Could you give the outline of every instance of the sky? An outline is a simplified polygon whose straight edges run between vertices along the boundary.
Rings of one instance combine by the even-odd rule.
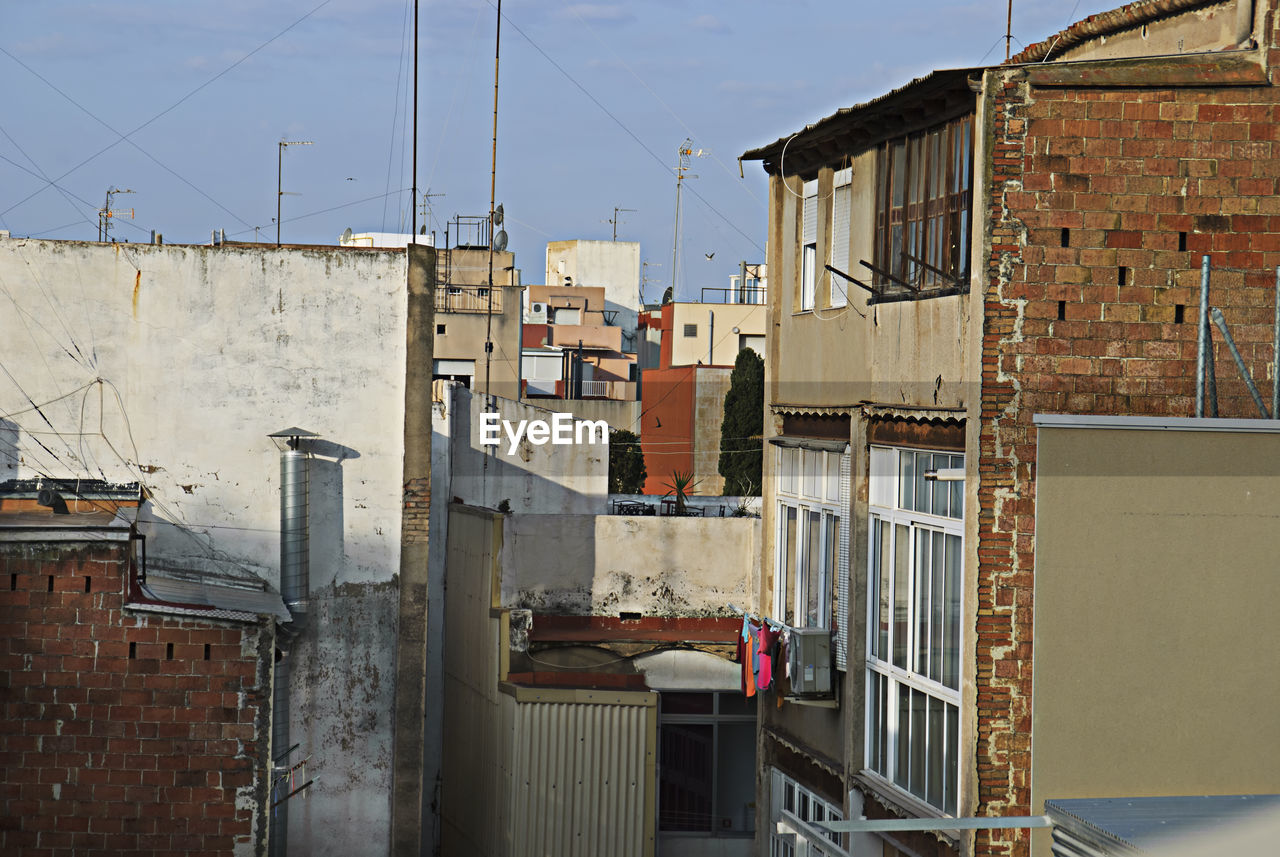
[[[417,176],[419,221],[443,241],[446,222],[488,215],[493,164],[494,69],[499,60],[495,194],[524,284],[542,283],[546,241],[611,238],[641,242],[645,301],[657,301],[676,273],[678,298],[698,300],[702,288],[724,288],[741,261],[764,261],[768,192],[760,162],[737,163],[741,153],[792,133],[838,109],[874,98],[932,70],[1003,61],[1007,1],[739,0],[735,2],[504,0],[500,31],[496,0],[419,0]],[[166,243],[208,243],[214,229],[237,241],[275,241],[277,199],[284,243],[335,244],[343,230],[407,232],[411,227],[413,0],[222,0],[215,2],[130,1],[5,3],[0,54],[0,227],[17,236],[94,241],[108,189],[132,190],[114,196],[111,231],[112,239],[146,243],[154,229]],[[1013,0],[1013,52],[1121,0]],[[687,138],[693,151],[680,193],[681,227],[676,253],[677,154]]]

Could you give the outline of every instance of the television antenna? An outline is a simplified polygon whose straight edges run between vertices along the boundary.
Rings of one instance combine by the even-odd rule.
[[[617,226],[620,221],[618,217],[619,212],[629,212],[634,213],[638,210],[624,208],[615,206],[613,210],[613,218],[603,221],[611,224],[613,233],[612,239],[615,243],[617,240]]]
[[[107,190],[104,208],[98,212],[99,228],[98,241],[108,241],[112,218],[127,217],[132,219],[135,213],[133,209],[112,210],[112,203],[113,197],[118,194],[132,194],[136,192],[131,189],[121,189],[113,186]]]
[[[700,158],[710,154],[709,150],[692,148],[692,140],[687,137],[678,149],[678,162],[676,168],[677,177],[675,215],[674,220],[673,256],[671,281],[672,293],[675,294],[677,285],[679,256],[679,246],[681,235],[681,194],[682,184],[690,167],[691,159],[695,157]],[[689,174],[688,178],[697,178],[696,174]]]

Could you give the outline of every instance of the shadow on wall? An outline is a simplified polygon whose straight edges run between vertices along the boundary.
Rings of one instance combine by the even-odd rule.
[[[361,457],[357,450],[323,439],[307,440],[300,446],[312,455],[309,461],[309,536],[310,570],[309,588],[312,592],[335,584],[345,560],[344,476],[342,466],[344,461]]]

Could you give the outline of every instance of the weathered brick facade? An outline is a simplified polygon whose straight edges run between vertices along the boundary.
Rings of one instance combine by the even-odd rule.
[[[0,755],[5,773],[0,792],[0,853],[28,857],[64,855],[233,855],[265,853],[272,632],[261,625],[133,611],[124,608],[130,561],[128,542],[58,543],[0,544],[0,658],[4,716],[0,723]]]
[[[1210,305],[1220,307],[1251,374],[1270,404],[1275,267],[1280,264],[1280,198],[1275,195],[1280,169],[1280,90],[1268,84],[1209,79],[1199,85],[1153,85],[1161,69],[1149,65],[1141,87],[1113,80],[1104,86],[1047,84],[1023,68],[1006,68],[988,79],[989,208],[985,213],[990,231],[983,328],[977,646],[979,815],[1030,814],[1032,599],[1034,566],[1036,433],[1032,421],[1034,413],[1194,416],[1201,256],[1212,257]],[[1259,414],[1217,329],[1213,331],[1220,417],[1258,418]],[[1029,854],[1026,831],[993,831],[977,835],[977,854]],[[1263,31],[1276,39],[1270,12]]]

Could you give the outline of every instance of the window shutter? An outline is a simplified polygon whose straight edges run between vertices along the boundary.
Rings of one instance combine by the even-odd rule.
[[[802,244],[811,244],[816,242],[817,214],[817,180],[804,182],[803,189],[803,231]]]
[[[836,662],[837,669],[847,671],[847,655],[849,615],[850,555],[850,542],[851,453],[846,446],[846,451],[842,454],[840,464],[840,521],[838,539],[837,599],[836,612],[837,619]]]
[[[842,184],[837,184],[834,191],[833,200],[831,265],[839,271],[849,273],[850,212],[851,202],[851,186],[848,181]],[[847,294],[849,283],[840,277],[832,275],[830,279],[831,285],[831,293],[830,302],[832,307],[842,307],[848,304]]]

